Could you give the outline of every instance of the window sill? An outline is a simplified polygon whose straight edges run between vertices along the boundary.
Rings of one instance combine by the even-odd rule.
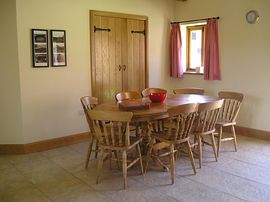
[[[189,72],[184,72],[184,74],[197,75],[204,75],[204,73],[200,73],[188,71]]]

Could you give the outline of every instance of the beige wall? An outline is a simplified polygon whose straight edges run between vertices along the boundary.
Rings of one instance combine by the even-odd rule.
[[[266,0],[206,0],[202,1],[192,0],[185,2],[176,2],[172,0],[48,0],[17,0],[7,1],[2,0],[0,8],[1,36],[1,72],[0,76],[1,92],[1,134],[0,143],[26,143],[84,132],[88,130],[79,101],[80,96],[90,94],[90,53],[89,10],[99,10],[144,15],[149,16],[149,56],[150,86],[163,87],[170,89],[186,86],[197,86],[204,87],[209,94],[216,94],[220,89],[242,91],[246,96],[238,121],[241,126],[270,131],[269,117],[270,111],[268,104],[270,100],[270,96],[267,90],[270,69],[267,63],[270,54],[268,34],[270,29],[267,23],[270,18],[270,1]],[[169,23],[175,14],[176,20],[181,20],[220,15],[220,38],[221,60],[222,81],[204,81],[202,76],[192,76],[188,75],[183,79],[173,79],[169,78],[168,55],[168,43]],[[53,29],[65,29],[67,34],[67,53],[68,67],[32,68],[31,59],[31,35],[30,31],[32,28]],[[245,22],[245,13],[252,8],[258,10],[261,16],[259,23],[251,26]]]
[[[20,87],[19,72],[18,59],[18,53],[16,19],[16,0],[1,0],[0,5],[0,47],[0,111],[0,144],[14,144],[23,142],[22,129],[22,120],[21,108]]]
[[[19,65],[21,81],[23,125],[23,135],[25,138],[25,143],[64,136],[84,132],[88,130],[80,104],[79,97],[90,94],[90,44],[89,21],[89,10],[99,10],[144,15],[149,17],[149,59],[150,75],[155,73],[157,77],[150,77],[150,84],[159,86],[164,67],[168,66],[167,59],[169,22],[172,17],[174,0],[165,1],[161,0],[82,0],[76,1],[72,0],[17,0],[17,21],[19,48]],[[66,30],[67,38],[67,67],[54,67],[37,69],[31,67],[31,39],[30,30],[33,28],[52,29],[62,29]]]
[[[171,89],[184,86],[195,86],[204,87],[207,93],[215,94],[220,90],[232,90],[241,92],[245,94],[245,100],[238,119],[238,124],[241,126],[270,131],[270,109],[269,105],[270,101],[270,93],[269,89],[270,81],[270,67],[269,63],[270,53],[270,42],[269,38],[270,28],[269,24],[270,18],[270,0],[205,0],[201,1],[195,0],[189,0],[185,2],[177,2],[175,10],[176,16],[175,20],[184,20],[209,17],[214,16],[220,16],[219,24],[220,38],[221,67],[222,77],[222,81],[204,81],[202,76],[186,75],[184,79],[175,79],[171,80],[165,76],[167,87]],[[260,17],[258,24],[248,24],[245,20],[245,13],[252,9],[258,10]]]

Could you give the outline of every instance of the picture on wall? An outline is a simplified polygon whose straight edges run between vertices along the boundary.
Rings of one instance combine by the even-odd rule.
[[[49,66],[48,51],[48,32],[47,30],[39,29],[32,29],[32,53],[33,63],[33,67],[47,67]]]
[[[52,66],[56,67],[59,66],[65,66],[67,65],[66,58],[66,35],[65,30],[52,30],[50,31],[51,39],[51,54]]]

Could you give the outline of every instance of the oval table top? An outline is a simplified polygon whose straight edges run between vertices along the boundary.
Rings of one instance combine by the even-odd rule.
[[[206,95],[184,94],[168,94],[166,99],[164,102],[160,103],[153,103],[148,99],[150,98],[142,98],[142,101],[147,102],[149,102],[151,108],[147,109],[131,110],[132,113],[133,111],[133,116],[132,121],[138,122],[139,121],[148,121],[158,119],[165,118],[168,116],[167,111],[169,108],[180,105],[191,103],[204,103],[218,100],[220,98]],[[119,107],[117,102],[108,102],[106,103],[102,103],[96,106],[94,110],[123,111]]]

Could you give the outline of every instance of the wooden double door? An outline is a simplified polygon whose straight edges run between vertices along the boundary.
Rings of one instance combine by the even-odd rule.
[[[92,90],[92,95],[99,98],[99,102],[105,102],[114,100],[116,92],[125,91],[136,91],[140,92],[148,86],[148,71],[146,63],[146,47],[147,33],[146,29],[147,23],[147,17],[123,14],[112,13],[96,11],[90,11],[91,21],[91,68]]]

